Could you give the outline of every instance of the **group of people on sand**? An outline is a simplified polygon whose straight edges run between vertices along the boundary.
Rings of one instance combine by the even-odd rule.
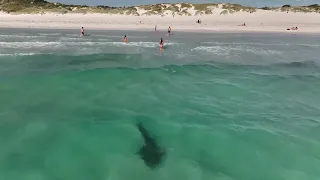
[[[160,40],[159,46],[160,44],[160,50],[162,50],[164,46],[164,41],[162,37]],[[80,37],[81,37],[85,36],[84,29],[82,26],[80,32]],[[127,40],[127,35],[125,35],[123,39],[123,42],[126,43],[127,43],[128,39]],[[169,25],[168,32],[170,36],[171,33],[171,28]],[[155,30],[156,32],[156,27],[158,26],[155,26]]]
[[[287,30],[298,30],[298,27],[293,27],[291,28],[287,28]]]

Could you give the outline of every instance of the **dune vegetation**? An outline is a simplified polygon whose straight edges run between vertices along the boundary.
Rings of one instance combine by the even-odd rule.
[[[312,4],[314,5],[304,6],[295,6],[285,5],[280,8],[281,11],[294,12],[302,12],[306,13],[315,12],[320,13],[320,5],[316,4]]]
[[[138,16],[149,16],[153,15],[168,16],[166,15],[194,16],[216,14],[224,15],[228,14],[232,14],[238,12],[244,12],[253,13],[259,10],[271,11],[294,12],[301,12],[308,13],[313,12],[320,13],[320,5],[316,4],[308,6],[295,6],[285,5],[281,7],[267,7],[259,8],[247,6],[243,6],[238,4],[223,3],[217,4],[218,3],[200,4],[183,3],[175,4],[164,4],[144,5],[138,6],[124,7],[96,6],[76,5],[56,3],[49,2],[45,0],[0,0],[0,10],[7,13],[14,14],[34,14],[57,13],[61,14],[72,13],[77,13],[81,14],[92,13],[115,14],[131,15]]]

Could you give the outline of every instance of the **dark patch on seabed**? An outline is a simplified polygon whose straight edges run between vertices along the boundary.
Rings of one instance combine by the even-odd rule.
[[[138,129],[142,135],[144,140],[144,144],[140,149],[138,152],[141,158],[147,166],[153,169],[159,166],[163,160],[165,153],[164,149],[159,146],[155,139],[151,137],[149,133],[144,127],[141,122],[137,124]]]
[[[283,63],[279,65],[290,67],[295,67],[299,68],[306,67],[318,67],[318,64],[314,61],[303,61],[299,62],[295,62]]]

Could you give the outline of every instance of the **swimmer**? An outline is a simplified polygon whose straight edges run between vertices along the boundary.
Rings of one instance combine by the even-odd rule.
[[[123,41],[125,44],[127,41],[127,36],[125,34]]]
[[[85,35],[84,32],[84,28],[82,26],[80,36],[84,36]]]

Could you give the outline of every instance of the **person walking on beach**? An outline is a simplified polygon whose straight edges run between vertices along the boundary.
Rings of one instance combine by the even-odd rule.
[[[157,32],[157,25],[155,25],[155,32]]]
[[[82,26],[80,36],[84,36],[84,28]]]

